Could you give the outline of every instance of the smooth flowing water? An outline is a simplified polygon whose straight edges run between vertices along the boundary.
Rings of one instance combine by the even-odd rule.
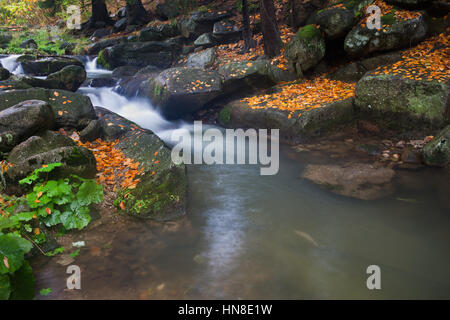
[[[134,224],[115,233],[111,248],[106,255],[81,255],[76,261],[82,268],[82,291],[74,298],[171,299],[196,298],[266,299],[411,298],[450,298],[450,214],[436,194],[436,186],[446,182],[438,171],[399,172],[396,179],[397,193],[378,201],[362,201],[336,195],[312,184],[301,178],[301,172],[308,163],[326,163],[331,160],[315,157],[306,153],[296,154],[287,147],[283,147],[280,154],[280,171],[275,176],[261,176],[258,165],[188,165],[189,198],[186,218],[175,229],[143,223]],[[188,123],[167,121],[158,114],[147,100],[126,98],[115,93],[112,88],[81,88],[79,92],[88,95],[95,106],[103,106],[153,131],[168,143],[172,130],[191,127]],[[44,265],[37,275],[39,286],[59,289],[49,298],[71,298],[64,290],[66,275],[64,266]],[[377,265],[381,267],[382,290],[368,290],[366,268],[370,265]],[[90,74],[95,76],[95,69],[91,67]]]

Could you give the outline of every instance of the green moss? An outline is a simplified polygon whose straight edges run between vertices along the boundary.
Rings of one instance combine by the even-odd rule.
[[[219,121],[224,124],[226,125],[230,123],[231,119],[231,108],[229,107],[224,107],[219,113]]]
[[[308,41],[317,37],[321,37],[321,34],[319,30],[313,25],[307,25],[303,27],[297,32],[297,37],[301,40],[303,40]]]
[[[393,10],[392,12],[386,15],[381,16],[381,21],[383,25],[391,25],[395,23],[397,21],[395,17],[395,13]]]
[[[154,93],[153,91],[155,97],[159,97],[161,95],[162,91],[162,87],[160,83],[155,83],[154,89]]]
[[[105,57],[105,49],[99,52],[98,57],[97,63],[107,69],[110,69],[111,71],[111,67],[110,65],[107,61]]]

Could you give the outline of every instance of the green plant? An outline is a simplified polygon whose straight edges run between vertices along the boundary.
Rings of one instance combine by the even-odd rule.
[[[26,195],[26,199],[29,206],[33,211],[31,213],[41,218],[45,225],[50,227],[62,224],[65,229],[82,229],[87,226],[91,219],[90,210],[90,205],[100,203],[103,199],[103,187],[91,179],[84,179],[73,174],[68,178],[47,181],[40,178],[41,173],[48,173],[62,164],[55,163],[43,168],[37,169],[28,177],[18,182],[21,184],[30,184],[35,183],[32,191]]]
[[[12,197],[4,195],[0,195],[0,300],[9,299],[32,299],[34,295],[34,281],[31,268],[24,256],[31,250],[33,243],[37,246],[45,242],[47,237],[41,232],[39,227],[42,222],[49,227],[57,225],[64,231],[71,229],[82,229],[90,222],[90,206],[95,203],[100,203],[103,198],[103,188],[91,179],[86,179],[73,175],[68,178],[53,180],[48,180],[50,173],[63,165],[59,163],[52,163],[37,169],[19,183],[33,189],[22,197]],[[64,252],[64,247],[60,247],[46,254],[52,256]],[[46,289],[47,294],[51,292]],[[30,208],[25,209],[26,205]]]

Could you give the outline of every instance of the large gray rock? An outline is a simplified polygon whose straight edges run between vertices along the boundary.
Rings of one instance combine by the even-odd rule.
[[[70,65],[65,67],[59,71],[49,75],[46,80],[50,81],[55,80],[61,82],[63,85],[63,89],[75,92],[81,85],[86,79],[86,73],[84,68],[79,66]]]
[[[138,40],[142,42],[149,41],[159,41],[167,39],[173,37],[177,36],[179,33],[178,28],[176,24],[159,24],[155,25],[152,25],[148,27],[144,28],[140,31],[138,36]]]
[[[358,25],[351,30],[347,35],[344,42],[344,50],[349,54],[355,57],[363,56],[373,52],[384,51],[409,47],[414,44],[419,42],[425,38],[427,34],[427,26],[423,14],[415,18],[406,20],[396,21],[391,25],[384,25],[382,30],[371,29]]]
[[[379,67],[385,65],[391,64],[400,60],[401,60],[401,55],[397,52],[379,55],[359,61],[349,63],[329,74],[327,77],[333,80],[337,80],[347,82],[355,82],[359,80],[363,77],[366,72],[374,70]]]
[[[124,37],[121,37],[106,39],[99,41],[87,47],[87,54],[90,55],[95,55],[99,53],[102,50],[108,47],[110,47],[121,43],[128,42],[127,37],[123,36]]]
[[[45,151],[35,150],[38,152],[24,159],[19,159],[19,162],[15,162],[13,166],[8,169],[5,176],[7,183],[17,184],[17,182],[26,177],[35,170],[42,167],[44,165],[57,162],[63,165],[53,172],[52,171],[52,176],[65,177],[75,174],[84,178],[94,178],[96,174],[96,161],[92,152],[84,147],[72,146],[67,146]],[[34,137],[30,138],[34,140]]]
[[[34,39],[26,39],[18,46],[21,48],[28,49],[32,49],[34,50],[38,48],[38,46]]]
[[[200,46],[205,48],[212,47],[216,44],[215,38],[213,37],[211,33],[205,33],[200,36],[194,41],[194,45],[197,47],[201,47]]]
[[[57,57],[44,58],[36,60],[33,56],[21,56],[16,60],[21,63],[21,65],[24,71],[24,73],[39,76],[47,76],[52,73],[58,72],[65,67],[71,65],[78,66],[84,68],[83,64],[80,61],[73,58],[63,57]]]
[[[49,151],[53,149],[70,146],[74,146],[76,145],[74,141],[66,136],[60,134],[52,131],[47,130],[39,135],[32,136],[26,140],[14,147],[11,151],[8,156],[7,161],[11,163],[18,163],[24,160],[37,154]]]
[[[439,127],[449,120],[448,100],[449,94],[449,86],[441,82],[436,81],[414,80],[394,75],[386,74],[375,74],[369,71],[357,84],[355,90],[355,105],[364,113],[370,114],[374,119],[378,118],[384,125],[394,127],[398,129],[402,128],[408,128],[420,126],[428,126]]]
[[[196,38],[205,33],[210,33],[213,29],[214,23],[222,20],[230,16],[230,12],[225,12],[217,13],[211,12],[205,11],[207,12],[195,12],[184,18],[178,20],[178,27],[182,35],[186,38],[196,39]]]
[[[263,108],[253,109],[246,103],[239,100],[227,104],[219,113],[219,122],[226,127],[237,128],[247,128],[264,129],[271,128],[280,130],[280,139],[288,143],[300,141],[309,137],[317,136],[336,129],[342,125],[350,123],[354,119],[353,99],[348,99],[322,105],[324,106],[305,111],[303,110],[291,113],[287,111],[273,108]]]
[[[39,100],[47,102],[50,106],[54,116],[57,128],[64,127],[82,129],[93,119],[95,119],[96,115],[89,97],[79,94],[62,90],[55,90],[39,88],[31,88],[33,89],[0,91],[0,111],[15,105],[23,101],[30,100]]]
[[[228,21],[224,20],[225,21],[220,21],[215,23],[213,27],[213,36],[217,43],[223,44],[232,42],[236,42],[240,40],[242,37],[242,28],[238,27],[232,23]]]
[[[163,19],[171,19],[178,16],[180,13],[179,9],[180,9],[179,5],[176,1],[168,0],[156,0],[158,1],[153,1],[152,6],[154,6],[154,11],[157,15]]]
[[[164,116],[170,119],[176,119],[201,109],[208,103],[219,96],[222,92],[222,77],[215,71],[208,71],[196,68],[190,68],[182,67],[168,69],[159,74],[156,78],[149,80],[148,85],[148,89],[145,93]]]
[[[98,58],[98,63],[104,67],[111,70],[117,67],[125,65],[129,65],[138,67],[153,66],[161,68],[168,68],[176,58],[181,50],[180,46],[174,43],[154,41],[150,41],[148,42],[140,42],[119,44],[100,51]]]
[[[353,27],[355,20],[355,16],[353,11],[345,8],[335,7],[320,10],[316,13],[312,19],[312,23],[319,25],[325,34],[328,39],[337,39],[342,37],[346,35],[349,30]]]
[[[35,133],[40,130],[53,129],[55,125],[52,109],[50,108],[49,104],[43,101],[35,100],[28,100],[6,108],[0,111],[0,151],[4,152],[11,150],[14,146]]]
[[[145,130],[128,120],[103,108],[98,108],[97,111],[102,128],[109,130],[103,132],[104,138],[111,140],[119,139],[119,143],[115,147],[122,151],[128,157],[139,163],[139,169],[143,170],[139,178],[139,182],[135,188],[118,190],[118,197],[115,204],[118,208],[123,201],[124,211],[129,215],[141,218],[146,218],[164,221],[176,219],[186,214],[187,188],[187,178],[185,164],[175,165],[171,159],[171,150],[151,131]],[[113,131],[111,127],[118,127]]]
[[[187,67],[196,68],[200,68],[204,69],[212,67],[215,61],[216,55],[216,49],[214,48],[210,48],[208,49],[190,54],[187,59],[186,64]]]
[[[319,30],[312,25],[307,25],[299,30],[289,43],[286,46],[284,54],[286,58],[290,63],[295,72],[300,76],[306,71],[318,64],[325,54],[325,42]]]
[[[423,150],[424,161],[427,165],[434,166],[438,166],[442,167],[450,163],[450,125],[448,125],[435,137],[429,142],[425,146]]]
[[[387,168],[377,168],[370,164],[356,163],[352,163],[347,165],[308,165],[301,176],[317,184],[325,187],[338,194],[364,200],[372,200],[384,197],[393,193],[394,189],[391,182],[395,174],[394,170]]]

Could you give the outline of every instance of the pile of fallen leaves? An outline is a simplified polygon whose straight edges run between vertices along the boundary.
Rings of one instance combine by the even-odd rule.
[[[397,62],[391,65],[384,66],[379,68],[374,72],[377,74],[393,74],[405,78],[416,80],[422,80],[447,82],[450,78],[450,33],[443,34],[430,38],[416,46],[403,52],[402,56],[403,60]]]
[[[92,151],[96,159],[98,172],[97,177],[98,182],[106,186],[113,186],[115,190],[117,185],[124,189],[135,189],[140,180],[138,176],[143,172],[144,168],[139,169],[139,162],[137,162],[132,159],[126,157],[120,150],[115,147],[119,142],[119,140],[111,141],[106,141],[98,139],[93,142],[82,143],[81,141],[77,141],[79,145]]]
[[[264,94],[243,99],[240,101],[247,103],[252,109],[273,108],[289,111],[289,118],[294,111],[307,111],[312,109],[321,107],[326,104],[353,97],[355,84],[332,80],[321,77],[311,80],[307,80],[301,83],[287,84],[280,87],[280,91],[272,94]]]

